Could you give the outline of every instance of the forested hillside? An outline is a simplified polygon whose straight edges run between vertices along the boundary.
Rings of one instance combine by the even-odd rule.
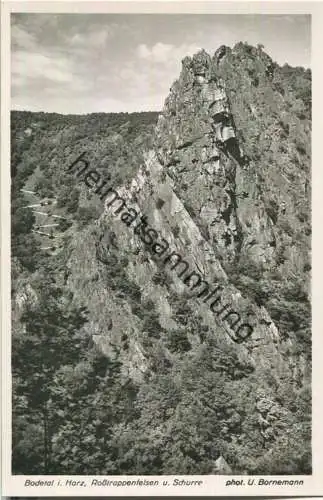
[[[12,262],[14,399],[13,428],[13,470],[17,473],[53,473],[68,470],[75,473],[94,473],[104,470],[108,458],[103,443],[107,438],[106,432],[115,425],[130,406],[136,391],[129,380],[125,383],[120,378],[120,363],[106,358],[95,345],[91,334],[81,328],[87,321],[86,299],[81,307],[73,305],[73,294],[66,283],[66,262],[70,252],[69,243],[84,225],[94,223],[104,207],[82,198],[82,188],[74,179],[65,175],[67,167],[76,157],[75,151],[81,150],[93,154],[93,166],[107,170],[116,186],[132,176],[142,161],[142,149],[150,146],[151,134],[157,118],[156,113],[108,114],[81,116],[65,116],[54,114],[22,112],[12,112],[11,119],[12,141],[11,163],[12,175]],[[41,200],[56,200],[54,212],[63,218],[53,239],[32,232],[37,222],[54,223],[58,220],[35,214],[36,210],[50,214],[52,206],[40,205]],[[92,440],[94,448],[90,453],[89,444]],[[37,192],[35,196],[22,190]],[[97,443],[97,433],[103,435]],[[25,208],[34,204],[41,207]],[[74,448],[80,445],[83,451]],[[81,426],[85,433],[82,438]]]
[[[170,91],[162,113],[102,114],[75,116],[25,112],[11,112],[12,235],[13,474],[219,474],[215,461],[223,456],[234,474],[311,474],[311,428],[310,189],[311,71],[277,64],[261,48],[239,43],[232,49],[221,47],[212,58],[204,51],[183,60],[182,72]],[[177,275],[151,254],[139,239],[80,178],[68,172],[68,168],[83,152],[90,165],[124,196],[128,204],[147,216],[150,224],[211,283],[220,283],[223,302],[232,303],[239,315],[252,323],[254,333],[245,342],[237,343],[228,334],[233,324],[223,327],[190,286],[185,287]]]

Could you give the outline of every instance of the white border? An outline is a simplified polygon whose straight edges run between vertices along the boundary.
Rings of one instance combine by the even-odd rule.
[[[208,496],[212,495],[231,496],[297,496],[301,495],[312,496],[323,495],[323,453],[321,424],[323,420],[322,394],[320,382],[323,377],[323,364],[320,357],[323,352],[320,310],[323,296],[320,278],[322,271],[323,240],[321,226],[323,218],[323,177],[321,163],[322,152],[320,145],[322,141],[320,125],[322,123],[323,109],[322,88],[323,6],[322,2],[280,2],[276,0],[269,2],[241,1],[211,2],[188,2],[184,1],[168,2],[161,0],[146,2],[89,2],[82,0],[71,2],[54,1],[50,2],[24,0],[20,2],[5,2],[1,4],[1,67],[2,71],[1,96],[1,269],[2,382],[2,494],[8,496],[162,496]],[[10,135],[9,123],[10,115],[10,12],[29,12],[138,13],[185,13],[286,14],[312,14],[312,49],[313,93],[312,175],[313,241],[313,275],[312,290],[313,326],[313,476],[253,476],[256,484],[258,478],[282,480],[304,479],[304,485],[295,487],[247,486],[248,476],[143,476],[139,479],[159,480],[161,485],[157,487],[133,487],[129,486],[113,487],[90,487],[91,480],[95,478],[102,480],[104,476],[11,476],[11,360],[10,343],[11,334],[10,301],[10,149],[9,145]],[[55,485],[59,479],[63,485],[67,479],[85,481],[89,486],[75,487],[62,486],[50,487],[24,487],[25,479],[54,480]],[[161,481],[166,480],[172,483],[173,477],[198,480],[203,480],[203,485],[196,487],[183,487],[163,486]],[[110,480],[135,480],[139,476],[106,476]],[[229,479],[242,480],[245,486],[224,486]]]

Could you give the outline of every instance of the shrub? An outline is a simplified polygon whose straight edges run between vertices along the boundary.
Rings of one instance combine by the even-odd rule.
[[[81,221],[84,225],[85,225],[97,218],[98,214],[96,208],[94,207],[79,207],[77,214],[77,220]]]
[[[163,206],[165,203],[165,201],[160,198],[159,197],[156,201],[156,206],[159,211]]]
[[[183,353],[187,352],[191,349],[191,345],[189,341],[188,342],[187,334],[186,332],[179,329],[178,330],[174,330],[169,332],[166,344],[168,348],[171,352],[179,353]]]
[[[180,229],[178,225],[176,225],[172,230],[173,233],[175,238],[177,238],[178,237],[180,233]]]
[[[277,222],[279,210],[279,207],[277,203],[273,200],[269,200],[265,208],[268,215],[271,219],[274,224],[278,223]]]
[[[157,285],[161,285],[161,286],[165,285],[166,281],[166,276],[164,272],[162,271],[158,271],[153,275],[152,280],[152,282]]]

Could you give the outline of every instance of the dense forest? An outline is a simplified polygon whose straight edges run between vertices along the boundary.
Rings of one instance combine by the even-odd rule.
[[[27,465],[29,473],[63,473],[65,469],[77,474],[103,472],[109,462],[106,440],[111,428],[122,420],[128,411],[133,414],[132,403],[137,391],[129,379],[125,383],[120,376],[120,363],[104,357],[90,336],[81,330],[87,319],[86,307],[73,307],[73,297],[63,278],[69,240],[75,231],[94,220],[102,206],[80,205],[80,187],[63,173],[66,165],[66,151],[72,151],[71,144],[95,152],[107,165],[115,183],[120,183],[131,176],[141,160],[140,149],[142,144],[149,146],[149,135],[156,120],[156,113],[106,114],[83,116],[66,116],[44,113],[12,112],[11,122],[12,138],[11,166],[12,184],[12,293],[18,299],[17,326],[14,330],[12,359],[14,379],[13,420],[13,470],[18,473],[24,473]],[[58,254],[54,255],[42,250],[43,238],[31,233],[36,221],[32,208],[28,208],[29,197],[22,191],[28,181],[37,192],[39,199],[57,196],[58,212],[68,216],[63,228],[59,228],[62,235]],[[62,163],[57,169],[57,144],[60,148]],[[84,442],[81,431],[83,426],[85,435]],[[118,471],[117,461],[113,470]],[[110,138],[110,149],[106,144]]]
[[[12,333],[13,411],[12,473],[16,474],[216,474],[215,461],[223,456],[234,474],[311,474],[311,314],[308,294],[310,275],[310,191],[310,158],[311,71],[276,64],[259,48],[241,44],[212,61],[203,53],[183,62],[184,68],[165,103],[162,120],[157,113],[94,114],[78,116],[13,111],[11,115]],[[233,292],[246,298],[245,315],[249,306],[261,311],[263,324],[273,324],[280,340],[265,338],[264,347],[237,346],[219,333],[219,326],[212,323],[191,294],[175,287],[169,274],[135,245],[127,247],[116,222],[103,218],[104,204],[66,170],[83,151],[95,170],[110,178],[113,186],[130,186],[151,149],[157,152],[165,173],[154,182],[148,172],[140,202],[167,232],[172,223],[172,234],[180,242],[191,235],[183,230],[191,224],[214,250],[218,263]],[[213,64],[217,75],[225,81],[234,127],[244,153],[244,164],[239,165],[220,144],[211,183],[219,200],[227,190],[234,201],[222,218],[236,238],[218,245],[220,230],[205,217],[209,187],[210,173],[195,174],[207,163],[203,158],[211,133],[195,140],[209,119],[209,108],[199,102],[202,93],[190,75],[202,76],[213,86]],[[176,196],[183,204],[185,215],[164,215],[163,199]],[[227,174],[226,182],[218,186],[215,177],[219,164]],[[171,187],[162,187],[166,174]]]

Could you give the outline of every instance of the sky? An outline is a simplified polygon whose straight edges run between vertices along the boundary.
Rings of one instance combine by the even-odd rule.
[[[310,15],[293,15],[151,14],[11,14],[11,87],[12,109],[77,114],[96,112],[124,112],[161,110],[172,83],[178,77],[181,67],[181,60],[187,55],[192,55],[203,47],[212,55],[221,44],[231,46],[240,41],[247,42],[252,45],[263,44],[265,51],[279,64],[287,63],[293,66],[310,67]]]

